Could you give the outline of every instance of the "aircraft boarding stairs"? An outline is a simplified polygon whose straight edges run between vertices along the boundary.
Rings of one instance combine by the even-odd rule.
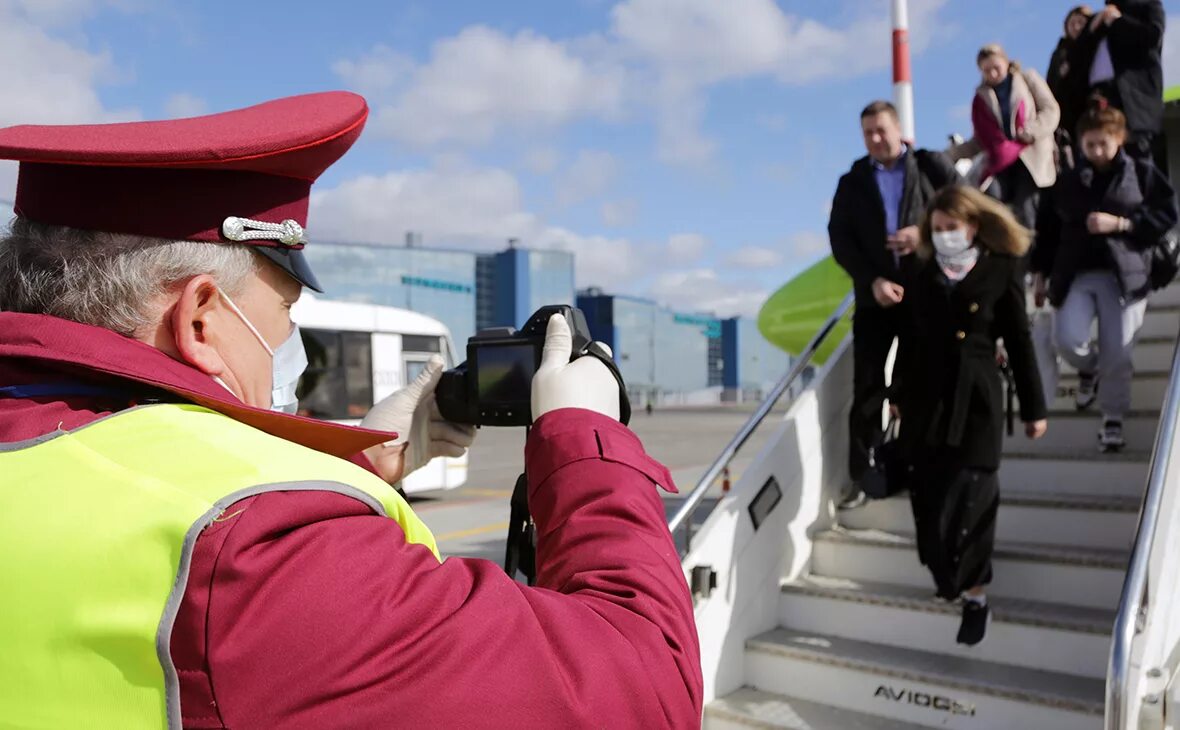
[[[1103,727],[1111,635],[1138,526],[1160,414],[1167,394],[1180,318],[1180,283],[1153,296],[1134,358],[1133,412],[1125,420],[1126,451],[1101,455],[1097,449],[1098,410],[1076,413],[1071,389],[1078,377],[1065,365],[1044,439],[1028,441],[1019,427],[1005,445],[992,586],[987,590],[993,615],[985,642],[971,649],[955,643],[961,606],[935,602],[930,575],[918,561],[907,494],[838,513],[832,508],[846,479],[846,417],[851,379],[851,352],[846,341],[777,425],[778,431],[697,531],[683,564],[694,582],[706,685],[705,727],[841,730],[935,727],[1016,730],[1083,730]],[[1150,727],[1131,720],[1120,727]]]

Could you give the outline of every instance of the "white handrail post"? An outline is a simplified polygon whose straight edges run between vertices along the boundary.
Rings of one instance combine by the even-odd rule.
[[[892,0],[892,41],[893,63],[894,103],[898,111],[904,140],[913,145],[916,140],[913,87],[910,57],[908,11],[907,0]]]

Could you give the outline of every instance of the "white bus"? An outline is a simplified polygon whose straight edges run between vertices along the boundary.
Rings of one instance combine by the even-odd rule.
[[[374,404],[414,379],[433,354],[441,354],[450,369],[456,362],[454,347],[448,329],[436,319],[407,310],[375,305],[324,300],[305,293],[293,308],[293,317],[302,333],[309,363],[298,387],[299,413],[310,417],[356,425]],[[458,459],[437,458],[406,478],[400,485],[407,494],[458,487],[467,480],[467,455]]]

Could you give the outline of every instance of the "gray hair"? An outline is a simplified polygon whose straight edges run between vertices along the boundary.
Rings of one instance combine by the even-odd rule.
[[[102,327],[132,338],[156,322],[152,303],[176,285],[197,275],[208,274],[231,296],[241,293],[250,274],[258,270],[259,263],[253,253],[244,245],[169,240],[135,235],[107,233],[40,224],[18,216],[13,220],[6,235],[0,236],[0,311],[47,314],[81,323]]]

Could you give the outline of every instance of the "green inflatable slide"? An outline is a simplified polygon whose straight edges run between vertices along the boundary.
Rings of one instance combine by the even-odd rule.
[[[806,269],[769,297],[758,314],[758,329],[769,342],[793,355],[799,355],[851,289],[851,280],[830,255]],[[850,329],[850,320],[846,317],[826,340],[814,359],[816,365],[822,364],[843,339]]]

